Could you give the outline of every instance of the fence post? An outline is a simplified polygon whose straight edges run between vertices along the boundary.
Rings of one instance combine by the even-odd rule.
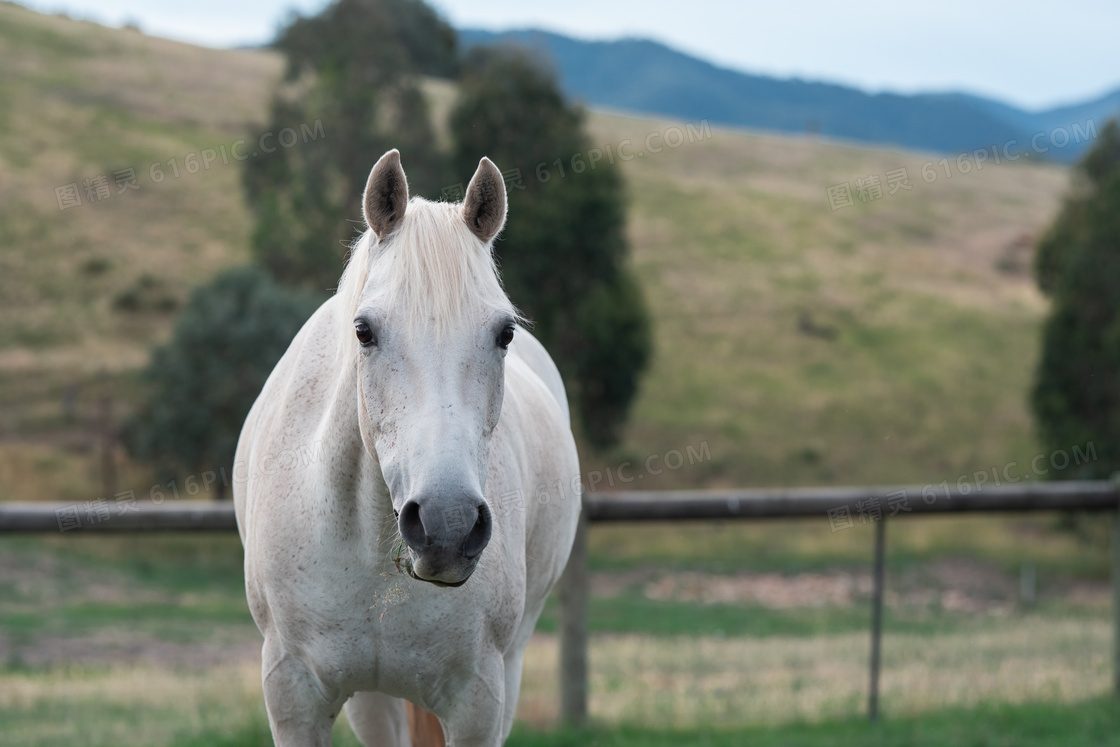
[[[881,662],[881,636],[884,582],[885,572],[885,527],[887,520],[884,514],[876,524],[875,535],[871,643],[868,715],[869,721],[877,722],[879,714],[879,678]]]
[[[561,699],[560,716],[563,724],[578,728],[585,726],[587,718],[588,684],[588,660],[587,656],[588,638],[587,608],[589,591],[587,561],[587,507],[585,502],[579,521],[569,560],[559,584],[560,616],[560,671]]]
[[[1113,514],[1112,553],[1112,566],[1111,571],[1113,590],[1112,614],[1113,618],[1113,646],[1114,650],[1113,675],[1113,686],[1114,696],[1120,697],[1120,501],[1118,501],[1118,508]],[[1120,497],[1120,472],[1116,472],[1110,477]]]

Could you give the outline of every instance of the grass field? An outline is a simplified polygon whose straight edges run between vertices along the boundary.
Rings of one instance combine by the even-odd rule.
[[[858,719],[839,720],[769,729],[756,728],[671,730],[628,728],[537,734],[522,730],[510,744],[526,747],[674,747],[678,745],[698,745],[706,747],[737,747],[744,745],[767,747],[933,747],[1101,747],[1120,744],[1120,709],[1114,700],[1101,698],[1085,701],[1074,706],[1057,706],[1045,702],[1011,706],[984,706],[972,709],[947,709],[918,716],[889,718],[875,726]]]
[[[44,680],[28,676],[6,676],[1,706],[5,721],[5,744],[14,747],[68,747],[77,744],[99,747],[167,745],[171,747],[266,747],[272,743],[256,683],[258,671],[247,666],[240,670],[224,669],[221,679],[164,670],[76,670]],[[584,731],[542,731],[518,724],[508,744],[513,747],[676,747],[680,745],[806,747],[1098,747],[1120,745],[1120,708],[1114,700],[1097,696],[1071,704],[1056,704],[1049,699],[1018,704],[986,704],[938,709],[910,715],[888,715],[875,726],[858,717],[791,723],[773,727],[747,726],[696,726],[689,728],[603,724]],[[335,727],[333,744],[343,747],[358,747],[343,718]],[[25,704],[26,708],[12,715],[11,703]]]
[[[952,516],[891,524],[882,688],[885,723],[871,732],[856,717],[865,709],[868,645],[868,529],[832,533],[809,523],[784,522],[768,525],[593,528],[592,532],[591,732],[557,732],[558,684],[555,609],[551,604],[527,653],[515,744],[658,744],[662,743],[859,744],[1112,744],[1088,740],[1118,719],[1113,704],[1100,699],[1111,683],[1110,621],[1107,548],[1058,531],[1047,516],[1010,521]],[[115,537],[73,533],[52,537],[7,538],[0,546],[0,718],[7,745],[268,744],[259,682],[259,637],[243,600],[240,542],[230,535]],[[1037,601],[1025,605],[1018,598],[1018,568],[1034,562],[1039,580]],[[1043,731],[1018,725],[1018,715],[1043,710],[1059,727]],[[344,723],[338,724],[335,744],[355,744]]]

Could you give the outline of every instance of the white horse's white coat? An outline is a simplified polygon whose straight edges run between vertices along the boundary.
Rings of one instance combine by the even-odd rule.
[[[358,241],[337,293],[307,321],[275,369],[247,418],[237,449],[234,499],[243,544],[248,602],[264,638],[262,678],[272,732],[278,745],[329,745],[331,726],[342,706],[365,745],[408,745],[403,697],[438,715],[450,745],[499,745],[509,734],[519,689],[522,653],[547,596],[566,564],[579,512],[578,465],[561,377],[542,346],[520,326],[505,350],[501,341],[518,319],[497,279],[489,245],[505,220],[506,195],[499,171],[484,158],[461,206],[409,198],[398,154],[391,150],[375,166],[364,199],[369,229]]]

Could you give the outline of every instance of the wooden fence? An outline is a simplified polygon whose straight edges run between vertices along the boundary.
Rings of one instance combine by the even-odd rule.
[[[875,524],[868,716],[877,720],[886,523],[924,514],[958,512],[1117,511],[1120,507],[1120,478],[1109,481],[1079,481],[988,486],[965,483],[915,486],[636,492],[587,495],[569,565],[560,583],[561,675],[561,714],[565,722],[581,726],[587,718],[588,579],[586,537],[588,522],[625,522],[795,518],[825,520],[833,530],[859,524]],[[77,531],[84,532],[183,531],[236,531],[236,523],[231,503],[176,501],[158,507],[141,503],[101,520],[81,524],[82,516],[68,513],[72,507],[38,503],[0,503],[0,533]],[[1113,532],[1112,572],[1114,601],[1114,690],[1120,695],[1120,520],[1116,520]]]

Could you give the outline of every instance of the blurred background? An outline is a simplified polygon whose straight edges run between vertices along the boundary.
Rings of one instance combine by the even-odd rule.
[[[875,2],[771,8],[605,2],[560,5],[404,0],[225,4],[0,2],[0,500],[61,503],[57,536],[0,538],[0,714],[5,744],[270,744],[259,684],[259,636],[244,603],[239,539],[229,535],[97,536],[83,531],[141,504],[230,497],[234,443],[247,410],[303,320],[332,293],[361,222],[360,195],[373,162],[398,147],[413,195],[456,202],[482,154],[502,168],[510,198],[509,222],[495,248],[507,290],[562,368],[571,400],[586,489],[600,491],[819,485],[983,485],[1108,477],[1120,467],[1120,54],[1120,8],[1085,0],[1060,13],[1039,3],[940,4],[935,11]],[[864,724],[873,515],[860,514],[842,527],[828,520],[593,527],[591,531],[591,728],[575,732],[558,727],[556,608],[550,605],[530,646],[514,744],[1120,744],[1120,712],[1111,700],[1110,522],[1093,515],[907,518],[890,524],[881,725]],[[341,721],[335,743],[356,744]]]

